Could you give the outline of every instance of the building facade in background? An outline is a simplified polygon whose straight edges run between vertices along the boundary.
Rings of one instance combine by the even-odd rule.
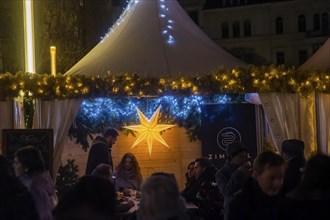
[[[203,30],[220,46],[238,58],[248,63],[257,65],[278,64],[283,64],[287,66],[299,66],[305,62],[328,38],[330,33],[330,5],[329,0],[306,0],[284,1],[264,1],[234,0],[206,0],[203,10],[199,11],[198,19],[198,23]]]

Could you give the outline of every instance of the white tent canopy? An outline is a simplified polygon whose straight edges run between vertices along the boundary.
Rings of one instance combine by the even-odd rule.
[[[328,116],[330,111],[330,94],[316,93],[315,96],[316,110],[317,112],[316,117],[317,124],[316,122],[318,137],[318,149],[324,153],[330,153],[330,120]],[[326,69],[330,68],[330,37],[328,39],[319,50],[314,53],[299,69],[305,70],[322,69]]]
[[[328,39],[319,50],[318,50],[299,68],[305,70],[318,69],[325,69],[330,68],[330,38],[328,38]]]
[[[273,142],[279,150],[281,147],[281,143],[286,139],[302,139],[305,143],[305,154],[310,155],[316,151],[320,151],[326,153],[330,153],[330,121],[327,116],[330,111],[330,94],[314,93],[309,96],[303,96],[298,93],[292,94],[291,93],[262,93],[250,95],[248,101],[255,104],[262,104],[264,111],[269,122],[271,137]],[[308,60],[299,68],[303,70],[323,69],[330,68],[330,37],[323,46]]]
[[[89,53],[67,72],[67,74],[79,74],[89,76],[93,76],[98,75],[103,76],[109,73],[136,73],[142,76],[156,77],[163,76],[191,75],[208,72],[218,67],[223,66],[230,69],[240,66],[244,66],[245,64],[222,49],[211,40],[190,18],[181,7],[176,0],[136,0],[130,2],[127,8],[117,22],[99,44],[94,47]]]

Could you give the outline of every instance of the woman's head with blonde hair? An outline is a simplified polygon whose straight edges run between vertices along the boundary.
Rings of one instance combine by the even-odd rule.
[[[142,196],[138,213],[138,219],[149,220],[160,220],[175,219],[179,220],[183,219],[187,219],[185,201],[180,195],[177,183],[175,178],[173,174],[163,173],[158,173],[151,176],[143,183],[142,188]]]

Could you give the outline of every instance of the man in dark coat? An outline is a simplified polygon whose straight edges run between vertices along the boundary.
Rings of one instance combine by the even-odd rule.
[[[300,140],[294,139],[290,139],[292,140],[285,140],[282,144],[282,155],[286,161],[287,163],[287,167],[285,173],[284,181],[283,185],[283,189],[282,189],[284,194],[287,194],[293,191],[301,181],[302,173],[303,170],[305,165],[304,148],[304,142]]]
[[[100,164],[104,163],[105,164],[109,164],[113,171],[113,163],[111,153],[112,145],[116,143],[117,138],[119,135],[118,131],[113,128],[108,128],[108,129],[104,131],[103,136],[97,136],[93,142],[90,150],[89,153],[86,169],[86,175],[91,175],[91,174],[96,167]]]
[[[293,192],[288,194],[283,202],[280,207],[278,220],[291,220],[295,219],[304,220],[322,220],[330,218],[330,156],[323,154],[319,153],[311,157],[307,162],[305,167],[304,174],[301,181]]]
[[[217,170],[216,169],[207,158],[199,158],[195,160],[196,179],[190,189],[181,194],[185,198],[187,202],[191,202],[196,205],[199,209],[198,210],[198,215],[208,220],[219,220],[223,219],[222,210],[223,212],[223,199],[221,195],[218,191],[217,186],[215,179],[215,174]]]
[[[281,156],[271,151],[263,151],[255,160],[253,166],[253,178],[251,178],[241,192],[236,195],[230,202],[228,208],[228,216],[226,216],[225,220],[277,220],[279,207],[282,197],[280,192],[283,182],[285,167],[285,161]]]
[[[247,154],[246,147],[240,142],[234,142],[229,144],[226,151],[228,159],[227,159],[225,164],[216,174],[216,180],[219,191],[224,198],[224,214],[226,215],[229,203],[233,196],[241,190],[245,185],[250,177],[250,173],[251,165],[248,166],[247,161]]]

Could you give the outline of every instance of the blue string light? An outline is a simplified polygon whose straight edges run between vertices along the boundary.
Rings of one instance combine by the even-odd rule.
[[[175,41],[174,32],[170,30],[174,30],[174,20],[170,19],[169,13],[170,13],[169,9],[166,5],[165,0],[160,0],[159,10],[160,14],[159,13],[160,20],[162,24],[161,27],[163,27],[163,29],[161,32],[163,35],[166,43],[170,45],[174,45],[175,43]]]
[[[170,17],[169,14],[170,13],[169,9],[166,5],[166,4],[165,0],[160,0],[159,9],[159,17],[160,17],[163,29],[161,32],[164,36],[166,44],[172,45],[175,43],[175,39],[173,35],[175,33],[172,33],[168,30],[174,30],[174,26],[175,21],[171,19],[167,19]],[[105,39],[109,37],[109,34],[112,33],[115,27],[120,25],[124,21],[125,17],[130,11],[133,5],[135,5],[140,2],[137,0],[130,0],[132,1],[127,1],[127,5],[124,9],[119,18],[108,30],[108,32],[102,37],[101,38],[101,43],[103,43]]]
[[[231,103],[240,103],[244,101],[244,96],[237,94],[217,94],[219,95],[207,96],[199,96],[195,95],[185,96],[172,96],[133,98],[134,97],[111,98],[102,98],[88,99],[84,100],[76,117],[75,124],[69,133],[70,133],[71,137],[76,137],[79,143],[81,143],[86,149],[88,146],[86,139],[88,133],[99,133],[109,126],[114,127],[121,130],[123,126],[136,124],[140,122],[136,109],[139,108],[149,119],[159,106],[161,107],[161,114],[158,122],[165,124],[175,124],[186,129],[186,133],[192,141],[200,138],[199,130],[201,126],[201,115],[202,105],[211,103],[215,104],[220,103],[226,104]],[[129,133],[129,131],[124,131]]]
[[[201,106],[207,103],[233,103],[233,98],[229,95],[225,94],[223,95],[218,95],[210,97],[196,96],[197,95],[187,96],[167,96],[152,98],[100,98],[85,100],[83,102],[80,110],[78,114],[82,117],[88,118],[91,121],[109,120],[114,119],[122,121],[127,124],[137,122],[139,121],[136,108],[139,108],[147,117],[151,117],[154,111],[161,105],[161,111],[167,113],[169,117],[176,121],[184,121],[192,115],[201,113]]]

